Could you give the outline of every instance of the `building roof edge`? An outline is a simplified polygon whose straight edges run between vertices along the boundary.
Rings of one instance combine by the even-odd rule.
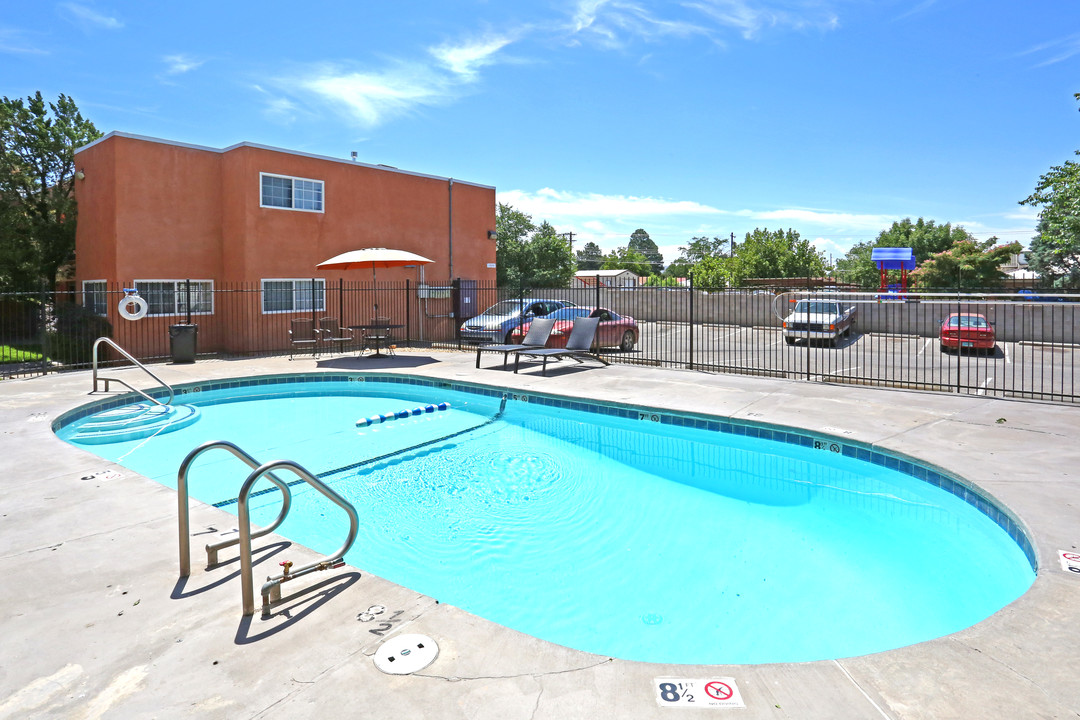
[[[405,170],[386,165],[373,164],[263,145],[247,141],[234,144],[222,149],[118,131],[111,131],[102,137],[75,150],[75,155],[113,137],[119,137],[222,154],[245,147],[333,162],[354,166],[424,178],[450,182],[486,189],[495,190],[495,187],[474,182]]]

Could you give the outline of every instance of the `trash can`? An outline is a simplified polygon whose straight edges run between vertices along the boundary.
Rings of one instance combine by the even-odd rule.
[[[176,324],[170,326],[170,350],[173,363],[195,363],[196,356],[197,334],[198,326],[194,324]]]

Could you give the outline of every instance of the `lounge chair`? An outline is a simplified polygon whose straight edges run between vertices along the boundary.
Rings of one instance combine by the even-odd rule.
[[[533,318],[521,344],[494,344],[477,346],[476,363],[476,368],[480,367],[481,352],[502,352],[504,356],[503,366],[507,365],[509,353],[519,353],[525,350],[544,348],[555,323],[555,319],[549,318]]]
[[[546,376],[546,366],[549,358],[559,359],[570,358],[581,364],[585,358],[596,360],[606,366],[611,364],[591,350],[600,319],[598,318],[575,318],[575,320],[565,348],[552,348],[530,349],[519,351],[515,356],[515,365],[514,372],[518,373],[520,357],[542,358],[543,362],[542,374]]]
[[[341,327],[338,318],[334,317],[324,317],[319,319],[319,327],[318,332],[322,335],[321,339],[323,343],[336,343],[338,346],[338,353],[343,352],[345,344],[356,341],[350,329]]]
[[[291,319],[290,324],[289,336],[290,340],[290,360],[293,359],[294,352],[297,347],[311,348],[313,357],[317,357],[318,345],[318,339],[313,321],[309,319]]]

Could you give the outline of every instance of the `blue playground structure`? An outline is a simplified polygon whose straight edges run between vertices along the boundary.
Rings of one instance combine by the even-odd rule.
[[[906,292],[908,288],[907,271],[916,269],[916,262],[913,248],[889,247],[878,247],[872,249],[872,259],[877,265],[880,275],[880,292]],[[888,270],[898,270],[902,273],[900,285],[888,283]]]

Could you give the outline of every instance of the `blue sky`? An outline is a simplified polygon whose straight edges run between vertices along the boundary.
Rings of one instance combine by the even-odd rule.
[[[1076,0],[686,0],[682,2],[603,0],[306,3],[190,2],[176,4],[39,0],[7,4],[0,16],[0,95],[69,94],[97,127],[216,147],[245,141],[343,158],[356,150],[359,160],[496,186],[500,200],[574,234],[575,249],[591,239],[606,251],[626,244],[633,229],[646,228],[669,262],[693,236],[741,236],[756,227],[793,228],[834,258],[905,216],[961,224],[978,237],[1029,241],[1035,212],[1016,203],[1031,193],[1040,175],[1080,149],[1080,2]]]

